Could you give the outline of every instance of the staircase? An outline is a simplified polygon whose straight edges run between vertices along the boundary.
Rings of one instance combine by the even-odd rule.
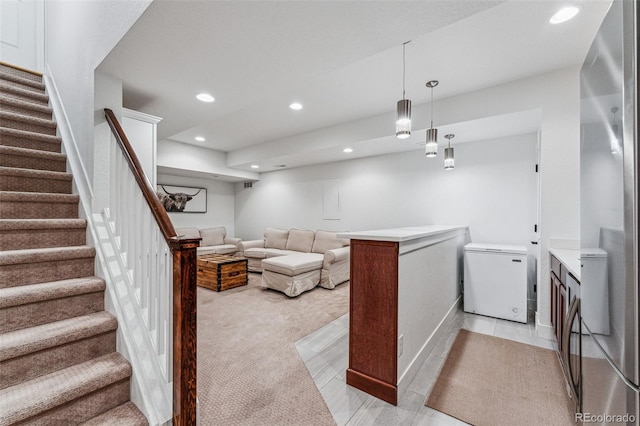
[[[24,424],[35,425],[69,424],[108,425],[147,425],[146,418],[129,399],[131,366],[116,350],[117,319],[104,310],[105,282],[94,274],[94,248],[86,245],[86,221],[78,218],[79,196],[71,194],[72,176],[66,172],[66,157],[61,152],[61,140],[56,135],[56,127],[41,76],[0,64],[0,425]]]

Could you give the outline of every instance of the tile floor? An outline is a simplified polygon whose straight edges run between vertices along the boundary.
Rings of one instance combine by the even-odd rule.
[[[424,402],[439,373],[448,352],[460,328],[551,349],[555,349],[555,343],[549,335],[537,332],[533,323],[523,324],[466,313],[460,309],[450,322],[431,353],[425,361],[405,394],[400,396],[398,406],[394,406],[347,385],[345,379],[348,362],[348,313],[296,342],[296,347],[315,383],[323,397],[338,426],[349,425],[419,425],[467,425],[465,423],[425,406]]]

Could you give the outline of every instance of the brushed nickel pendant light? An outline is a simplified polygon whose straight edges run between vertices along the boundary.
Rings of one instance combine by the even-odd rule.
[[[405,98],[405,52],[406,44],[411,43],[408,41],[403,44],[403,90],[402,99],[397,102],[396,138],[401,139],[405,139],[410,137],[411,131],[411,100]]]
[[[448,146],[445,150],[444,155],[444,169],[446,170],[450,170],[454,169],[455,164],[454,163],[454,150],[451,146],[451,139],[455,137],[455,135],[453,134],[448,134],[444,136],[448,141]]]
[[[430,127],[426,133],[426,138],[425,157],[433,157],[437,156],[438,148],[437,141],[438,129],[433,127],[433,88],[437,86],[440,83],[436,80],[433,80],[426,83],[426,87],[431,88],[431,114]]]

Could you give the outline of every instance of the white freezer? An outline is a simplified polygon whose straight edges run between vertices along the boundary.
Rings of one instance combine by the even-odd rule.
[[[527,249],[523,246],[469,243],[464,247],[464,294],[463,299],[464,311],[509,320],[525,323],[527,322]]]

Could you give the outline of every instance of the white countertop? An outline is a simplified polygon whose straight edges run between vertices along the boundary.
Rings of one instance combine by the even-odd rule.
[[[579,281],[580,279],[581,266],[580,255],[580,249],[566,249],[550,248],[549,252],[555,256],[563,265],[567,267],[568,271],[572,273]]]
[[[423,226],[397,228],[363,231],[345,232],[337,234],[338,238],[384,241],[403,242],[444,233],[461,229],[466,229],[467,226],[427,225]]]

